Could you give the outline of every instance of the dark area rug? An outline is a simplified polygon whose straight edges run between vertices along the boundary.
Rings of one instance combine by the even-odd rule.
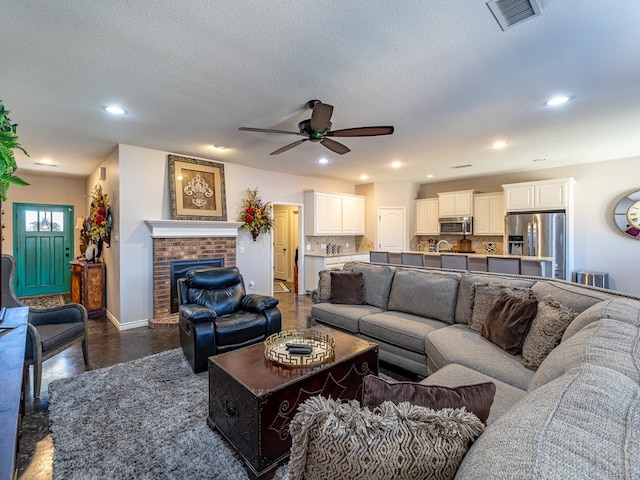
[[[208,373],[194,374],[179,348],[103,369],[87,372],[72,378],[54,381],[49,385],[50,399],[49,416],[54,445],[53,479],[244,479],[249,478],[236,451],[206,425],[208,405]],[[281,479],[286,471],[286,466],[280,466],[274,478]]]

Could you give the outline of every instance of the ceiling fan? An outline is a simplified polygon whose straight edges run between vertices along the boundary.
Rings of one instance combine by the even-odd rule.
[[[302,121],[298,123],[299,132],[270,129],[255,128],[249,127],[240,127],[238,130],[268,133],[289,134],[298,135],[308,137],[287,145],[271,153],[270,155],[276,155],[287,151],[307,141],[315,142],[319,142],[324,146],[334,152],[342,155],[351,151],[348,147],[328,137],[354,137],[388,135],[394,132],[394,126],[382,126],[360,127],[337,130],[332,131],[330,122],[334,106],[320,102],[319,100],[311,100],[305,105],[312,110],[311,118]]]

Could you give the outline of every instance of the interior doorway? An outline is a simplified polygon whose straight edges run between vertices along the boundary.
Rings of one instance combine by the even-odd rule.
[[[378,207],[378,214],[377,245],[378,250],[391,251],[399,251],[406,250],[406,214],[405,207]]]
[[[302,223],[300,219],[301,206],[293,204],[277,204],[273,203],[273,274],[274,292],[297,292],[298,272],[300,265],[300,249],[302,229]]]

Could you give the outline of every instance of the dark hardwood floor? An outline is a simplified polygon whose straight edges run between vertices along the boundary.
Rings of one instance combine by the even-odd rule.
[[[80,344],[74,346],[44,362],[43,369],[41,395],[39,400],[33,400],[32,387],[33,377],[29,375],[26,391],[26,416],[23,425],[23,433],[20,445],[19,472],[19,479],[43,480],[52,478],[53,448],[51,436],[48,429],[49,383],[57,379],[75,376],[85,371]],[[120,331],[106,318],[89,320],[89,335],[88,339],[89,357],[89,370],[107,367],[119,363],[137,359],[156,353],[180,347],[177,328],[161,328],[152,329],[145,327]],[[282,330],[306,327],[306,319],[312,304],[309,296],[293,294],[293,285],[289,285],[292,293],[276,293],[283,320]]]

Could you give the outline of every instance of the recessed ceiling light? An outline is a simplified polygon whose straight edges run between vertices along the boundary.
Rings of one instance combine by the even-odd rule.
[[[212,148],[217,150],[220,151],[224,151],[228,150],[228,147],[221,145],[213,145]]]
[[[556,96],[547,101],[546,104],[548,106],[555,106],[563,104],[569,101],[571,99],[567,96]]]
[[[365,174],[364,174],[360,176],[360,179],[363,180],[367,180],[369,177]]]
[[[108,112],[109,113],[116,115],[124,115],[128,112],[121,107],[114,105],[104,106],[104,110]]]
[[[57,167],[57,166],[53,160],[45,158],[46,159],[42,159],[37,162],[35,162],[35,164],[45,166]]]
[[[430,178],[434,178],[434,175],[433,174],[429,174],[425,177]]]
[[[322,165],[328,164],[329,160],[328,159],[323,157],[318,160],[318,163]]]
[[[546,158],[537,158],[532,160],[534,161],[532,162],[543,162],[547,160]]]
[[[498,149],[499,149],[503,148],[507,146],[507,142],[503,141],[497,141],[492,144],[491,143],[491,148]]]
[[[391,163],[391,167],[394,168],[400,168],[402,164],[401,163],[400,161],[395,161]]]

